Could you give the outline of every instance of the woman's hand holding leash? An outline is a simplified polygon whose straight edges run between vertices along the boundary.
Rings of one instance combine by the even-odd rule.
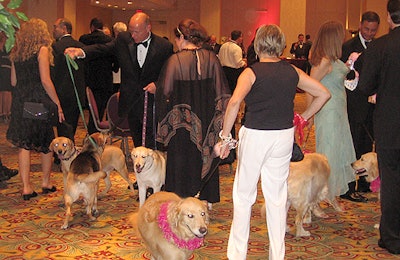
[[[233,139],[231,134],[230,134],[226,137],[222,135],[222,130],[219,134],[221,141],[218,142],[214,147],[214,153],[222,159],[224,159],[228,157],[230,150],[235,149],[237,146],[237,140]]]

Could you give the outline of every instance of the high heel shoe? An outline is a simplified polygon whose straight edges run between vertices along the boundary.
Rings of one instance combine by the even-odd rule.
[[[39,195],[34,191],[30,194],[23,194],[23,200],[28,201],[26,200],[30,200],[30,198],[36,197]]]
[[[52,188],[44,188],[43,186],[42,190],[42,194],[46,194],[55,192],[57,190],[55,186],[50,187]]]

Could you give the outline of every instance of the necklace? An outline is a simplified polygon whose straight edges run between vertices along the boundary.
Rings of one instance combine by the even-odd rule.
[[[169,222],[168,224],[167,214],[169,202],[166,202],[161,205],[160,212],[158,218],[158,225],[161,230],[163,234],[165,239],[173,243],[178,247],[183,249],[192,250],[199,248],[203,243],[204,238],[198,238],[196,237],[187,241],[180,238],[172,231]]]

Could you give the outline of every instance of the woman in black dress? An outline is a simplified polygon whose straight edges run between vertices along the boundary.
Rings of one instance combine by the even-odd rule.
[[[207,32],[201,25],[190,19],[185,19],[179,23],[178,27],[174,31],[176,37],[175,42],[179,49],[177,53],[171,56],[164,66],[157,83],[156,104],[158,123],[157,141],[167,146],[167,168],[165,190],[174,192],[183,197],[194,196],[202,186],[202,179],[210,170],[215,168],[216,160],[212,157],[213,146],[218,140],[218,134],[222,127],[223,114],[230,95],[228,84],[219,61],[214,52],[200,47],[207,38]],[[219,175],[216,171],[201,193],[200,199],[206,200],[210,203],[219,202]]]
[[[44,96],[48,95],[58,108],[58,114],[60,122],[64,121],[64,117],[60,103],[53,84],[50,77],[50,65],[53,61],[52,51],[51,47],[52,39],[49,33],[46,23],[42,19],[33,18],[21,25],[21,29],[17,32],[15,45],[10,54],[10,59],[12,63],[11,70],[11,83],[13,87],[12,94],[11,119],[7,133],[7,138],[11,143],[19,148],[18,153],[18,158],[19,170],[23,186],[22,196],[25,201],[37,196],[32,186],[30,180],[30,159],[31,151],[41,152],[41,158],[43,177],[41,186],[43,194],[56,191],[56,188],[50,184],[50,179],[52,160],[52,154],[49,149],[50,142],[54,139],[54,134],[52,126],[46,121],[23,118],[23,108],[24,102],[41,102]]]

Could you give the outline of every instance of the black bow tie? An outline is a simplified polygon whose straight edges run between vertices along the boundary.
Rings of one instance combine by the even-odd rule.
[[[136,43],[136,46],[143,45],[146,49],[148,45],[148,39],[147,41]]]

